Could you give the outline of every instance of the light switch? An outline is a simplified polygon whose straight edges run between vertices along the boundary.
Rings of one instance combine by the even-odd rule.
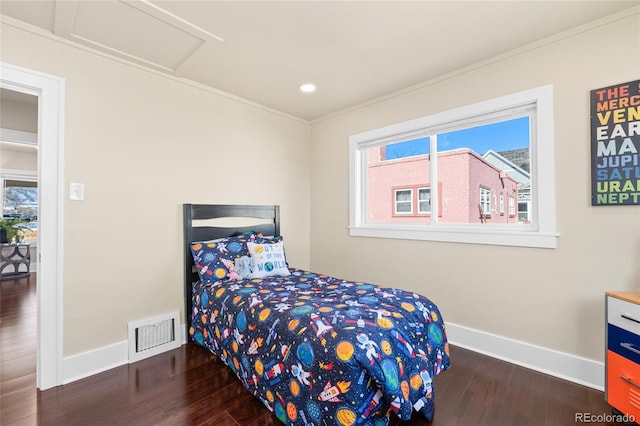
[[[84,184],[80,183],[70,183],[69,186],[69,198],[70,200],[79,201],[84,200]]]

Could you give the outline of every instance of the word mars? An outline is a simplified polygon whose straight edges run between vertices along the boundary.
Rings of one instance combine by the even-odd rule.
[[[592,91],[591,97],[592,143],[592,204],[597,205],[628,204],[640,205],[640,80],[637,81]]]

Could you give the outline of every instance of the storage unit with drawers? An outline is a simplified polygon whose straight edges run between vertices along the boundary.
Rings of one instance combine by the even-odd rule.
[[[605,401],[615,409],[634,418],[636,422],[640,421],[640,292],[606,292],[606,315],[607,325],[606,329],[605,388]]]

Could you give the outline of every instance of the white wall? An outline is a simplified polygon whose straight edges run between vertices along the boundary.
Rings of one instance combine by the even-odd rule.
[[[16,170],[36,172],[37,170],[37,153],[34,149],[28,152],[23,149],[15,149],[15,147],[7,144],[0,146],[0,169],[11,170]]]
[[[64,143],[65,189],[70,181],[85,183],[85,201],[66,201],[64,207],[64,357],[127,340],[127,322],[176,310],[184,311],[182,228],[182,203],[228,203],[277,204],[281,206],[282,228],[290,264],[305,268],[309,267],[309,124],[221,94],[89,52],[40,31],[2,22],[1,61],[65,78],[66,84],[65,138]]]
[[[37,104],[33,103],[23,103],[10,99],[6,96],[0,96],[0,128],[22,131],[24,132],[37,133],[38,119],[38,111]],[[23,98],[29,95],[22,95],[17,98]],[[10,94],[7,92],[3,91],[4,94]]]
[[[595,361],[604,361],[604,293],[608,290],[640,290],[640,207],[590,207],[590,139],[589,90],[640,78],[640,16],[636,13],[602,21],[423,84],[414,88],[312,123],[311,230],[312,269],[342,277],[396,286],[425,294],[441,307],[445,320],[451,323]],[[550,83],[554,86],[557,223],[560,234],[557,250],[351,237],[348,233],[349,191],[348,139],[350,135]]]

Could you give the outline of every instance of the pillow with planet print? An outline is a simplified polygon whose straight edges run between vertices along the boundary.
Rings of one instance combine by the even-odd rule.
[[[248,231],[241,235],[216,239],[208,241],[194,242],[190,246],[196,268],[201,281],[206,284],[224,280],[236,281],[241,279],[235,266],[236,259],[249,255],[247,244],[250,241],[260,243],[267,241],[281,241],[281,237],[265,237],[252,231]]]
[[[252,260],[252,271],[251,278],[264,278],[270,276],[286,276],[290,275],[285,256],[284,249],[284,245],[282,241],[265,241],[261,243],[251,242],[247,243],[248,250]]]
[[[221,238],[209,241],[199,242],[195,242],[191,244],[191,250],[200,279],[203,283],[207,284],[228,279],[231,280],[238,280],[238,275],[235,271],[235,260],[240,257],[249,255],[247,246],[247,242],[255,237],[246,234],[241,236]]]

